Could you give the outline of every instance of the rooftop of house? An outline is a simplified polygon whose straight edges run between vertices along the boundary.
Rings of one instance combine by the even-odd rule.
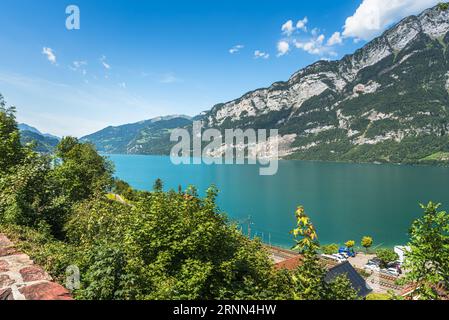
[[[333,267],[329,269],[325,279],[326,282],[331,282],[339,276],[346,275],[352,286],[357,292],[360,297],[365,297],[373,291],[366,282],[364,278],[360,275],[348,261],[347,261]]]
[[[354,268],[349,262],[346,262],[339,264],[329,260],[321,259],[322,264],[328,271],[325,280],[326,282],[330,282],[339,276],[346,275],[352,286],[357,292],[360,297],[365,297],[373,291],[369,286],[365,280]],[[297,254],[293,256],[278,262],[274,264],[277,270],[284,270],[293,271],[297,269],[302,264],[304,257],[301,255]]]

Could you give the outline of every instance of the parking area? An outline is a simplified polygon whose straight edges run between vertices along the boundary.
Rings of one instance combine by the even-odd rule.
[[[359,269],[363,270],[365,265],[367,264],[369,260],[373,259],[377,256],[373,254],[358,253],[356,256],[357,257],[351,257],[347,260],[357,269]]]
[[[381,272],[374,271],[365,269],[365,266],[368,262],[376,257],[376,255],[359,252],[356,257],[351,257],[347,260],[353,265],[353,267],[359,270],[364,270],[367,274],[371,274],[366,279],[368,285],[372,288],[375,293],[380,293],[384,294],[386,293],[393,292],[397,294],[401,294],[403,287],[397,284],[398,277],[388,274]]]

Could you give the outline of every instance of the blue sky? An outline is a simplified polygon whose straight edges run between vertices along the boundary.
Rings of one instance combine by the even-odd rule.
[[[109,126],[138,121],[162,115],[177,114],[195,115],[210,108],[215,104],[237,98],[249,90],[267,86],[276,81],[288,79],[295,71],[320,59],[339,59],[345,54],[350,53],[380,33],[388,26],[409,14],[416,13],[438,2],[433,0],[346,0],[284,1],[252,0],[201,1],[75,0],[1,0],[0,5],[2,16],[0,20],[0,91],[9,103],[18,106],[18,120],[54,134],[81,136]],[[66,7],[71,4],[78,5],[81,15],[81,30],[66,30]]]

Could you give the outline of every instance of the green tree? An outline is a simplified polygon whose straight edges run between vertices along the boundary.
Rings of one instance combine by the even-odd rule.
[[[355,247],[355,243],[357,243],[353,240],[350,240],[346,242],[345,245],[348,249],[353,249]]]
[[[373,238],[368,236],[366,236],[362,238],[361,242],[361,246],[365,248],[366,252],[367,253],[368,253],[368,249],[372,247],[373,243]]]
[[[6,103],[2,95],[0,93],[0,175],[4,174],[14,166],[20,164],[25,156],[25,151],[20,142],[20,133],[18,129],[15,116],[16,110],[14,107],[6,107]]]
[[[328,298],[330,299],[328,300],[358,300],[359,298],[356,291],[353,288],[349,280],[346,276],[340,276],[336,278],[333,281],[328,284],[330,293]]]
[[[321,246],[321,251],[325,254],[330,255],[338,253],[339,249],[339,245],[337,244],[331,244],[327,245]]]
[[[137,193],[128,183],[124,181],[119,179],[115,179],[113,183],[113,191],[114,193],[122,196],[126,199],[132,201],[136,199],[136,193]]]
[[[316,231],[309,217],[307,216],[303,207],[299,207],[296,212],[297,226],[292,232],[295,238],[296,245],[293,249],[299,251],[303,256],[302,263],[292,275],[294,290],[294,298],[301,300],[350,300],[354,299],[358,296],[352,287],[347,277],[340,277],[329,283],[325,281],[327,272],[318,255],[319,243]]]
[[[38,154],[31,149],[20,144],[20,135],[15,118],[15,108],[7,108],[2,96],[0,94],[0,168],[0,222],[49,229],[55,232],[62,230],[64,218],[62,218],[67,210],[64,201],[60,197],[50,174],[52,170],[49,157]]]
[[[153,190],[157,192],[159,192],[163,191],[163,182],[162,180],[158,178],[155,182],[153,186]]]
[[[442,2],[438,4],[438,7],[440,11],[445,11],[449,10],[449,3],[445,2]]]
[[[237,227],[229,224],[227,218],[218,211],[216,204],[217,189],[211,186],[203,200],[195,196],[196,191],[191,187],[185,195],[174,192],[141,193],[131,207],[99,196],[88,200],[76,206],[74,214],[67,225],[68,238],[72,244],[87,252],[84,256],[89,256],[92,251],[99,252],[101,259],[95,262],[95,253],[92,260],[80,262],[83,278],[82,289],[76,294],[80,297],[114,299],[118,298],[151,300],[160,299],[270,299],[291,297],[290,287],[281,285],[290,281],[285,275],[276,273],[266,251],[258,241],[251,241],[241,234]],[[100,277],[103,267],[118,256],[122,262],[111,265],[105,278]],[[113,248],[122,248],[119,252]]]
[[[98,154],[93,145],[79,142],[78,139],[71,137],[64,137],[56,149],[56,156],[60,161],[53,171],[55,181],[68,199],[73,203],[87,199],[98,193],[103,193],[109,188],[113,187],[113,181],[112,177],[113,167],[112,163],[106,160]]]
[[[386,268],[389,263],[397,261],[399,258],[399,257],[392,249],[388,249],[384,248],[376,251],[376,254],[379,259],[380,259],[382,268]]]
[[[409,245],[411,250],[406,255],[405,263],[404,267],[407,271],[405,278],[407,282],[416,286],[416,290],[413,295],[421,299],[439,299],[435,289],[438,286],[449,287],[449,215],[444,211],[439,211],[440,205],[431,202],[426,205],[421,205],[425,215],[413,222],[410,232],[410,241]]]

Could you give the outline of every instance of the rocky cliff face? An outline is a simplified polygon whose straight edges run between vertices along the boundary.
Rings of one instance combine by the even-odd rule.
[[[449,151],[448,146],[449,69],[447,48],[449,43],[449,12],[436,7],[427,10],[418,16],[408,17],[359,50],[339,61],[320,61],[296,73],[286,82],[278,82],[267,88],[251,92],[236,100],[216,106],[202,118],[209,127],[228,128],[278,128],[283,136],[295,137],[288,150],[291,158],[303,159],[398,162],[416,162],[430,160]]]
[[[281,136],[278,140],[282,146],[281,155],[286,158],[316,160],[369,162],[418,163],[448,162],[449,157],[449,11],[441,6],[436,6],[417,16],[408,17],[362,48],[338,61],[320,61],[297,72],[287,82],[278,82],[267,88],[252,91],[236,100],[217,105],[213,109],[194,118],[203,120],[205,126],[221,129],[278,129]],[[168,154],[172,145],[169,140],[169,132],[175,126],[189,126],[191,119],[187,121],[161,122],[156,126],[144,122],[115,128],[108,128],[84,139],[96,144],[101,151],[110,152],[152,154]]]

